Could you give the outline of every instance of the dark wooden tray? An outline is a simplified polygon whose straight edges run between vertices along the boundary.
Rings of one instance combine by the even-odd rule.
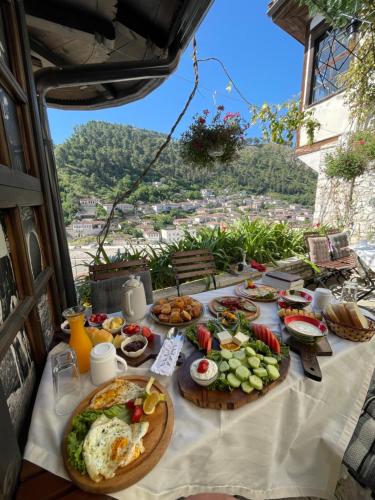
[[[280,366],[280,378],[264,387],[262,391],[253,391],[249,394],[244,393],[241,389],[236,389],[230,392],[216,391],[210,391],[206,388],[199,385],[194,382],[190,375],[190,365],[196,359],[202,357],[202,352],[196,351],[187,359],[180,368],[177,373],[179,389],[183,397],[201,408],[207,408],[221,410],[231,410],[236,409],[263,396],[283,381],[288,373],[290,362],[290,358],[284,358]]]
[[[141,356],[137,358],[133,358],[126,356],[120,348],[117,349],[117,354],[121,357],[126,360],[127,364],[132,367],[137,367],[145,362],[150,359],[155,359],[159,352],[162,344],[162,340],[160,335],[154,333],[154,337],[153,342],[149,343],[147,347]]]

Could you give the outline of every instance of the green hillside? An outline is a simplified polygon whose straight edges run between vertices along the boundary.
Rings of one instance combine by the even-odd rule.
[[[293,152],[289,147],[272,144],[250,145],[242,151],[239,159],[232,165],[218,165],[213,171],[195,170],[182,162],[178,150],[178,141],[174,141],[167,149],[157,164],[147,177],[145,183],[126,201],[133,203],[138,200],[146,202],[157,202],[165,200],[179,201],[188,198],[198,198],[200,188],[210,188],[220,191],[228,190],[232,192],[245,191],[250,194],[270,194],[309,206],[313,206],[315,195],[317,175],[301,162],[293,157]],[[70,138],[55,148],[57,166],[65,218],[70,221],[77,208],[75,200],[76,196],[99,196],[110,200],[116,190],[123,190],[127,188],[153,156],[164,138],[163,134],[130,126],[92,121],[84,125],[76,127]],[[151,182],[161,180],[165,181],[161,187],[156,188]]]

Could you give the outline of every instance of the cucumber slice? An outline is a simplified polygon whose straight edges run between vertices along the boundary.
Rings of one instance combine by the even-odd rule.
[[[221,356],[224,360],[228,360],[232,358],[233,356],[232,352],[230,352],[230,351],[226,349],[222,349],[221,352]]]
[[[255,356],[253,356],[248,358],[248,363],[250,367],[254,369],[254,368],[258,368],[260,366],[260,362],[261,362],[259,358]]]
[[[254,390],[254,386],[253,388],[248,381],[243,381],[241,385],[241,389],[244,390],[242,391],[248,394],[252,392]]]
[[[226,381],[224,380],[226,380],[226,375],[225,373],[221,373],[218,380]]]
[[[259,377],[263,378],[268,376],[268,373],[266,369],[262,367],[258,367],[260,368],[256,368],[253,370],[254,374],[258,376]]]
[[[276,359],[273,357],[268,356],[264,356],[263,362],[268,365],[277,365],[278,363],[277,359]]]
[[[244,381],[248,379],[250,375],[250,373],[249,369],[242,365],[236,369],[235,373],[236,377],[242,381]]]
[[[242,350],[237,351],[233,353],[233,357],[242,361],[245,359],[246,359],[246,355],[245,351],[241,349]]]
[[[257,353],[256,356],[258,358],[262,361],[264,359],[264,355]]]
[[[229,373],[227,377],[228,382],[230,386],[234,388],[238,388],[241,384],[241,382],[233,373]]]
[[[228,362],[229,366],[232,370],[236,370],[241,364],[240,360],[239,360],[235,358],[230,358]]]
[[[280,376],[279,370],[278,370],[276,366],[268,364],[266,368],[269,376],[271,379],[272,380],[277,380]]]
[[[226,372],[230,370],[230,367],[227,361],[226,362],[225,360],[221,362],[219,366],[219,371],[222,372]]]
[[[256,355],[256,351],[251,347],[249,346],[245,348],[245,353],[246,351],[247,356],[254,356]]]
[[[249,378],[249,382],[251,386],[255,389],[260,391],[261,390],[263,389],[263,384],[262,379],[255,375],[251,375]]]

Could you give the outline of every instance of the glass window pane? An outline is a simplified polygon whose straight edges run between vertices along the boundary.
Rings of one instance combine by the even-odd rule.
[[[5,91],[5,90],[0,87],[0,101],[7,138],[11,160],[11,167],[22,171],[26,172],[26,166],[21,134],[19,125],[17,112],[15,103]]]
[[[21,434],[23,425],[28,418],[36,381],[36,375],[35,364],[32,358],[30,343],[24,329],[21,329],[17,334],[13,342],[10,347],[6,352],[0,363],[0,379],[7,403],[12,423],[18,438]]]
[[[1,11],[1,5],[0,8],[0,60],[9,66],[9,62],[7,44],[5,34],[5,28],[3,20],[3,15]]]
[[[41,250],[40,237],[35,217],[34,210],[28,207],[24,207],[20,208],[23,228],[32,274],[35,280],[45,267]]]
[[[54,329],[51,314],[50,306],[47,292],[40,297],[40,298],[37,306],[40,320],[43,334],[44,341],[47,349],[49,349],[52,339],[54,333]]]
[[[9,248],[5,225],[5,212],[0,210],[0,326],[10,315],[15,308],[18,302],[18,297]]]
[[[349,52],[346,48],[348,43],[345,31],[333,30],[316,41],[315,48],[314,68],[312,74],[312,84],[311,103],[317,102],[326,97],[340,90],[343,85],[340,76],[347,71],[350,63],[350,57],[348,57]]]

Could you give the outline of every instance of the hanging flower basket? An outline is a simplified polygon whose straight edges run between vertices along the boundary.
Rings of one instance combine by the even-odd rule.
[[[239,113],[227,113],[223,115],[224,107],[218,106],[215,114],[209,124],[208,118],[209,111],[205,109],[201,115],[195,115],[194,120],[187,131],[182,135],[181,142],[181,155],[184,161],[190,164],[200,167],[209,167],[214,165],[218,160],[222,163],[229,163],[236,159],[239,151],[246,143],[244,138],[244,134],[249,125],[242,119]]]

